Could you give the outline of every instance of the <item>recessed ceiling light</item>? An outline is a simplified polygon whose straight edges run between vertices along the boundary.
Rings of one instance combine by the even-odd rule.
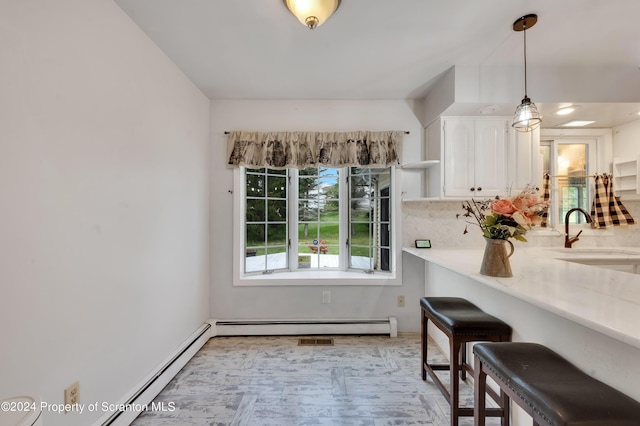
[[[581,108],[581,106],[579,105],[567,105],[558,109],[556,112],[557,115],[567,115],[572,113]]]
[[[578,120],[574,120],[563,124],[558,125],[564,127],[579,127],[588,125],[594,123],[595,121]]]
[[[572,107],[567,107],[561,109],[556,112],[557,115],[567,115],[575,111],[576,110]]]

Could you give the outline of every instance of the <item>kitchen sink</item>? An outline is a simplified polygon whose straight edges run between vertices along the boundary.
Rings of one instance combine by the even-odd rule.
[[[610,248],[564,248],[562,249],[548,249],[551,251],[562,254],[555,259],[564,261],[599,267],[637,274],[640,273],[640,251]]]
[[[603,248],[564,248],[560,249],[549,249],[555,252],[560,253],[571,256],[572,255],[576,255],[601,256],[618,256],[623,255],[626,257],[628,256],[640,258],[640,252],[628,250],[621,249]]]

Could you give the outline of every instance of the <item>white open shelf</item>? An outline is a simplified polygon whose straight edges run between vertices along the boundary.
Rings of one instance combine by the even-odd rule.
[[[403,164],[401,167],[403,169],[424,169],[440,164],[440,160],[423,160],[425,161],[420,161]]]
[[[628,199],[633,200],[640,199],[640,174],[639,170],[640,162],[640,155],[638,155],[633,159],[629,159],[613,158],[613,165],[614,190],[623,200]]]

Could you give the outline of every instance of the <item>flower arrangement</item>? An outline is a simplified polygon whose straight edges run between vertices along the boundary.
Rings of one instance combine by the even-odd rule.
[[[464,202],[462,206],[465,213],[456,215],[456,219],[462,217],[469,224],[480,226],[485,238],[506,240],[513,238],[519,241],[526,242],[525,234],[532,227],[541,223],[543,215],[549,203],[538,198],[537,189],[529,185],[517,196],[510,198],[498,198],[479,201],[473,200]],[[464,229],[464,234],[468,233],[468,224]],[[471,222],[470,217],[476,220]]]

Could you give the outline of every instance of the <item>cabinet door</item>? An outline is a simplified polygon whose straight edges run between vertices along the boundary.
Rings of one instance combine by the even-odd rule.
[[[474,196],[479,197],[494,197],[497,195],[505,195],[506,187],[505,171],[506,161],[506,140],[508,121],[501,119],[475,120],[475,186]]]
[[[474,168],[475,164],[474,159],[474,120],[464,119],[447,119],[443,121],[444,145],[444,197],[466,197],[474,195],[475,186],[474,185]]]
[[[516,194],[530,184],[541,187],[542,181],[542,164],[539,141],[540,139],[540,132],[539,128],[531,132],[519,132],[514,130],[510,132],[508,150],[509,154],[508,171],[508,186],[512,195]]]

